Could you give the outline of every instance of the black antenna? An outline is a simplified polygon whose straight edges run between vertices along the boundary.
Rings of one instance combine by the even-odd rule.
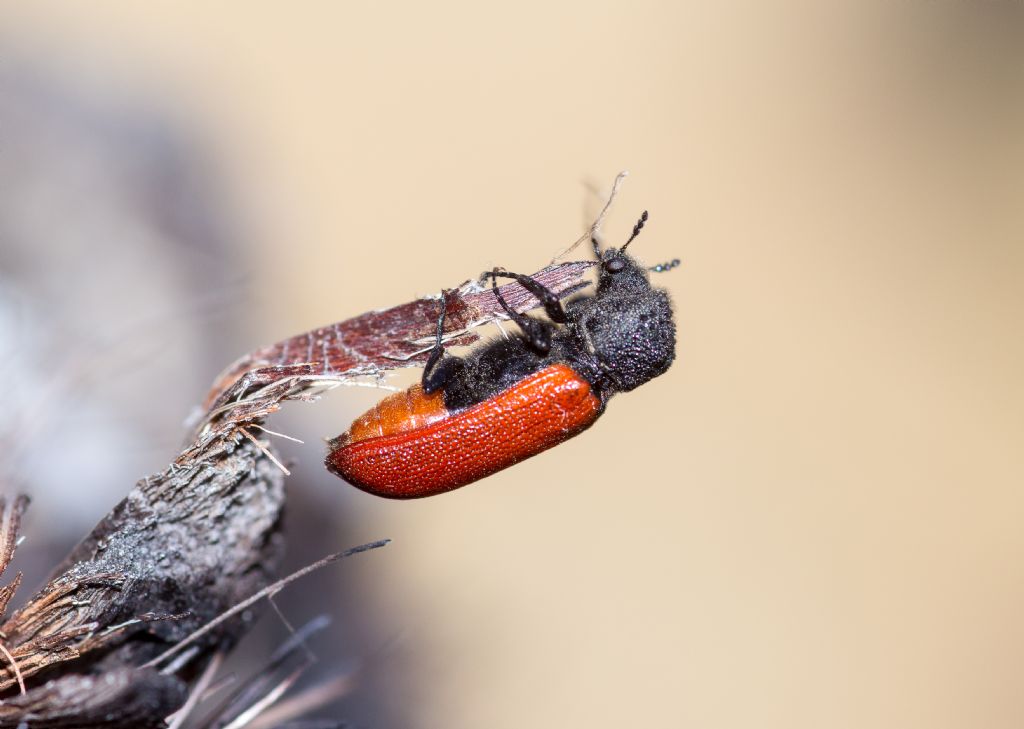
[[[643,228],[648,219],[648,212],[645,209],[633,229],[632,234],[623,246],[619,250],[620,253],[625,251],[628,246],[638,235]]]
[[[668,271],[679,266],[681,263],[680,259],[676,258],[668,262],[649,267],[649,271],[658,273]]]

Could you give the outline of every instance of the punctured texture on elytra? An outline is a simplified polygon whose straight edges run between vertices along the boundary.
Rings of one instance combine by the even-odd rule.
[[[593,423],[601,412],[603,405],[586,380],[568,366],[556,364],[530,375],[509,389],[481,403],[420,428],[358,439],[349,432],[335,440],[326,460],[327,468],[356,487],[379,496],[403,499],[430,496],[454,489],[490,475],[573,437]]]

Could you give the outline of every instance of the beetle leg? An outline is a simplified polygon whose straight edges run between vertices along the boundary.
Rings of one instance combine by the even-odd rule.
[[[457,367],[454,363],[447,360],[441,360],[444,354],[443,335],[449,293],[442,289],[440,313],[437,322],[435,343],[425,364],[421,379],[421,386],[426,394],[431,394],[442,388],[444,384],[448,381]],[[459,358],[448,358],[461,363]]]
[[[499,276],[513,279],[537,298],[543,306],[549,318],[556,323],[566,323],[567,317],[558,295],[528,275],[500,271],[496,269],[483,275],[496,279]]]
[[[498,276],[516,277],[516,274],[509,274],[495,270],[486,274],[492,276],[492,287],[498,302],[513,322],[517,324],[527,337],[530,347],[541,355],[545,355],[551,350],[551,329],[541,322],[526,316],[512,309],[506,302],[497,285]],[[545,288],[531,279],[524,277],[540,288]],[[564,321],[564,313],[559,302],[558,306]],[[533,293],[530,287],[520,283]]]

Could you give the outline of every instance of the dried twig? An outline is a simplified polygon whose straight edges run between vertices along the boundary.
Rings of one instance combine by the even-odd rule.
[[[218,377],[205,402],[207,416],[197,425],[194,445],[184,451],[174,463],[179,466],[228,448],[242,426],[263,420],[288,400],[314,399],[326,388],[362,377],[379,377],[390,369],[422,366],[430,350],[441,298],[428,297],[307,332],[255,351],[235,362]],[[445,331],[452,345],[469,345],[478,339],[475,328],[507,317],[490,288],[471,280],[448,293]],[[533,277],[563,297],[587,285],[582,279],[592,262],[573,262],[548,266]],[[525,311],[539,306],[536,298],[516,282],[501,287],[502,294],[511,307]]]
[[[181,729],[189,718],[192,712],[202,700],[206,691],[211,684],[223,661],[224,653],[215,653],[194,685],[186,702],[177,712],[168,718],[169,723],[167,729]]]
[[[250,724],[249,729],[272,729],[303,716],[346,695],[353,688],[354,678],[351,673],[344,673],[322,682],[296,694],[267,710]],[[329,724],[331,726],[342,726],[341,722]]]
[[[26,692],[26,690],[23,676],[16,660],[3,643],[0,640],[0,652],[2,652],[5,658],[9,663],[16,677],[20,692],[23,696]]]
[[[230,726],[247,726],[271,706],[282,693],[279,689],[284,686],[288,687],[309,667],[316,661],[306,642],[311,635],[326,628],[331,621],[327,616],[318,616],[302,627],[285,642],[264,665],[238,687],[212,712],[208,715],[197,729],[226,729]]]

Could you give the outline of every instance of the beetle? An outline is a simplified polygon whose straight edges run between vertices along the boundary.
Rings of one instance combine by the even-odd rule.
[[[462,357],[445,354],[442,338],[446,308],[446,293],[442,293],[435,343],[418,384],[387,397],[354,421],[348,431],[329,442],[326,469],[362,490],[386,498],[407,499],[435,495],[472,483],[573,437],[595,423],[613,394],[630,391],[667,371],[675,357],[676,332],[668,292],[651,286],[647,271],[663,271],[677,266],[679,259],[647,269],[625,252],[649,219],[645,210],[624,245],[602,251],[595,237],[591,239],[600,267],[595,291],[562,304],[560,297],[529,276],[496,269],[487,273],[499,303],[521,332],[486,343]],[[508,305],[497,286],[498,277],[514,279],[542,303],[548,321],[519,314]]]

